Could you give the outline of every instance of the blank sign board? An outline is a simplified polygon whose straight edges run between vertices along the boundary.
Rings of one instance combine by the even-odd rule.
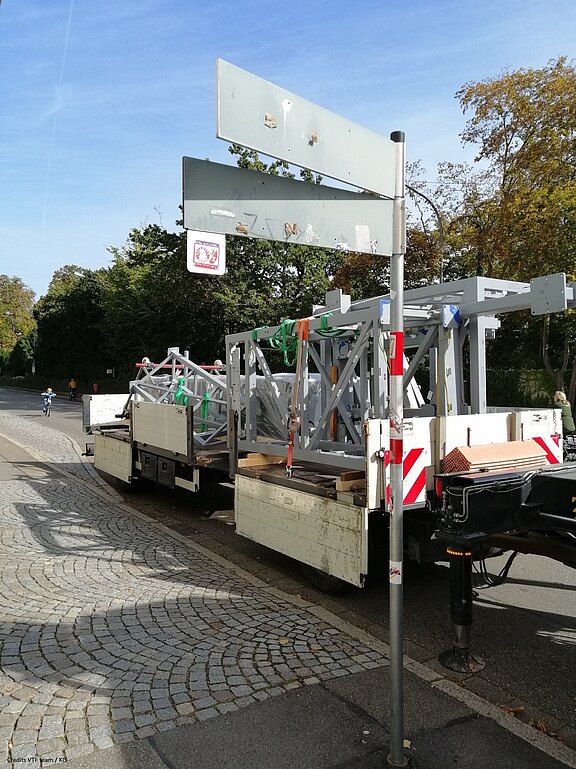
[[[533,315],[546,314],[565,311],[567,307],[566,277],[565,273],[558,273],[535,278],[530,281],[531,311]]]
[[[270,240],[390,256],[392,252],[392,200],[361,193],[357,193],[192,158],[183,157],[183,196],[184,228],[231,235],[243,235]]]
[[[217,63],[217,136],[273,157],[390,198],[394,197],[394,143],[388,138],[373,132],[275,85],[218,58]]]

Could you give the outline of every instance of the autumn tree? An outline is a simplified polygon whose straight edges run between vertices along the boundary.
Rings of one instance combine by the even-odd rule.
[[[32,315],[34,292],[24,284],[20,278],[6,275],[0,275],[0,354],[5,361],[20,338],[24,337],[32,331],[35,325]]]
[[[469,255],[475,255],[477,272],[509,279],[528,280],[537,275],[564,271],[570,281],[576,277],[576,72],[572,63],[561,57],[541,69],[521,69],[478,83],[470,83],[462,87],[457,95],[465,112],[472,113],[461,138],[478,146],[477,161],[485,167],[484,175],[493,183],[491,194],[464,198],[465,212],[461,221],[477,235],[476,241],[469,239]],[[576,393],[576,324],[570,312],[551,320],[550,316],[543,318],[541,349],[543,362],[556,386],[563,388],[564,373],[571,372],[570,395],[572,402]]]
[[[457,96],[465,113],[471,113],[462,137],[463,141],[479,146],[476,161],[486,167],[493,185],[492,195],[476,200],[491,236],[490,258],[485,265],[485,272],[493,276],[525,280],[539,274],[563,271],[572,277],[576,271],[576,103],[576,71],[564,56],[540,69],[521,69],[477,83],[468,83],[458,91]]]

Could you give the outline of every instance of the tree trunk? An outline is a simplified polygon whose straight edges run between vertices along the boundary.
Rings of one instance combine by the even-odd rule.
[[[576,358],[574,358],[572,365],[570,382],[569,385],[569,389],[567,397],[573,409],[576,398]]]
[[[545,368],[554,383],[557,390],[564,390],[564,380],[570,355],[570,350],[567,333],[564,339],[564,351],[562,364],[561,368],[557,370],[553,368],[549,356],[548,349],[550,316],[546,315],[544,318],[542,333],[542,357]],[[572,373],[570,387],[572,389],[572,383],[574,380],[574,389],[576,394],[576,359],[572,367]],[[568,398],[572,401],[573,398]]]

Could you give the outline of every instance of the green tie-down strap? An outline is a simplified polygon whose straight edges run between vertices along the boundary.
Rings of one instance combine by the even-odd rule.
[[[209,408],[210,396],[208,392],[206,392],[203,397],[201,407],[201,416],[202,420],[207,420],[209,416]],[[200,428],[202,432],[207,428],[207,424],[204,422],[202,422]]]
[[[344,329],[333,328],[329,328],[328,323],[328,319],[332,316],[332,312],[328,312],[320,317],[320,327],[317,331],[317,335],[325,337],[336,337],[340,336],[344,333]]]
[[[256,342],[258,338],[258,331],[260,331],[268,329],[268,325],[263,325],[265,326],[258,327],[252,330],[252,340]]]
[[[178,377],[178,386],[174,396],[174,403],[177,405],[181,405],[188,406],[188,396],[184,392],[184,377]]]
[[[282,352],[285,365],[290,366],[294,365],[298,348],[298,336],[293,334],[294,328],[297,323],[295,320],[286,319],[282,322],[277,330],[269,340],[270,346],[274,349]]]

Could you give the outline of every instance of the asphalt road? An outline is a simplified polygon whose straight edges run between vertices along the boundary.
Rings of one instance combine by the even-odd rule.
[[[475,601],[475,620],[473,628],[473,650],[484,658],[487,667],[479,674],[465,676],[447,674],[467,688],[504,707],[517,709],[519,717],[550,733],[559,733],[570,745],[576,745],[576,705],[574,664],[576,659],[576,570],[544,557],[519,555],[513,563],[508,579],[503,585],[478,592]],[[232,523],[232,492],[230,488],[210,488],[202,496],[157,488],[142,494],[129,496],[129,502],[139,510],[229,559],[273,585],[318,604],[384,640],[388,640],[388,584],[375,585],[368,590],[350,589],[339,596],[327,597],[309,586],[294,561],[235,535]],[[422,568],[407,568],[404,595],[404,623],[405,653],[436,670],[440,669],[437,657],[440,652],[451,647],[451,629],[448,612],[448,570],[444,563]],[[82,446],[91,439],[83,434],[81,423],[81,406],[62,398],[55,400],[49,424],[51,428],[64,432]],[[39,395],[0,389],[0,408],[31,421],[44,420]],[[499,573],[507,556],[489,560],[491,574]]]

